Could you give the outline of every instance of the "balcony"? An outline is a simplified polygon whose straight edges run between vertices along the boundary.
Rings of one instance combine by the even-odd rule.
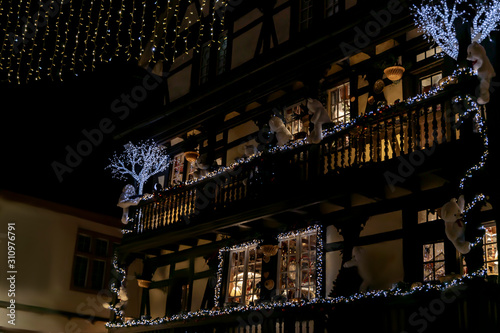
[[[457,283],[445,285],[429,284],[420,287],[400,286],[389,291],[378,291],[366,294],[307,302],[294,302],[267,304],[265,303],[246,307],[215,309],[175,315],[169,318],[158,318],[150,320],[133,320],[109,324],[109,333],[131,332],[184,333],[214,333],[225,332],[234,333],[245,332],[258,333],[273,332],[277,333],[292,332],[302,333],[317,332],[356,332],[365,331],[401,333],[422,331],[435,332],[498,332],[498,327],[500,290],[497,283],[485,281],[484,277],[474,277],[466,276]]]
[[[170,232],[191,229],[195,232],[201,233],[293,207],[306,206],[322,200],[332,200],[348,193],[357,192],[380,201],[396,195],[398,190],[413,191],[416,185],[412,180],[419,173],[440,170],[440,176],[452,182],[460,178],[479,156],[477,152],[482,150],[480,136],[472,131],[473,123],[472,118],[462,114],[463,122],[459,119],[459,113],[468,109],[463,102],[454,103],[453,98],[464,95],[473,79],[466,73],[458,77],[459,83],[446,83],[431,94],[410,99],[390,107],[386,107],[357,118],[347,125],[341,124],[324,130],[324,140],[319,144],[308,144],[303,140],[267,151],[224,168],[201,180],[167,189],[142,200],[139,205],[131,209],[131,220],[124,242],[132,242],[137,239],[143,239],[160,232]],[[397,174],[401,163],[407,163],[407,172]]]

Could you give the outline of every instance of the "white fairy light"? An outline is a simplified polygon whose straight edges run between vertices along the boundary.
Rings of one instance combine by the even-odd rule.
[[[139,195],[143,195],[143,187],[145,182],[152,176],[166,169],[170,162],[170,158],[166,153],[166,148],[158,145],[153,140],[149,140],[135,145],[130,142],[124,146],[124,152],[119,155],[115,152],[113,156],[110,160],[111,163],[105,169],[111,169],[114,178],[125,180],[127,175],[131,176],[139,185]]]
[[[486,4],[475,4],[480,8],[476,8],[476,14],[472,20],[472,25],[471,38],[473,42],[475,41],[479,43],[489,36],[491,32],[495,30],[498,25],[500,21],[500,1],[491,1]]]
[[[455,60],[458,58],[459,46],[454,24],[456,20],[464,16],[464,11],[457,11],[457,5],[463,3],[465,0],[456,0],[451,9],[445,1],[441,1],[440,3],[423,3],[419,6],[414,5],[412,9],[415,23],[419,30],[423,33],[425,38],[429,41],[433,41],[440,46],[445,53]]]
[[[378,299],[394,297],[404,297],[414,294],[435,291],[442,292],[452,287],[462,285],[468,281],[474,279],[486,277],[486,269],[481,269],[448,282],[438,283],[440,284],[429,283],[407,290],[397,287],[390,290],[378,290],[361,293],[357,293],[349,296],[341,296],[327,299],[323,298],[316,298],[310,301],[300,300],[294,300],[264,303],[253,305],[238,305],[233,307],[217,308],[210,310],[203,309],[189,312],[176,314],[169,317],[164,317],[152,319],[135,319],[122,322],[109,322],[104,325],[108,328],[118,328],[161,325],[172,322],[190,320],[198,320],[199,318],[218,317],[233,314],[243,314],[252,311],[267,311],[275,309],[282,309],[283,312],[288,309],[312,307],[318,305],[331,305],[344,304],[359,301],[365,299]]]

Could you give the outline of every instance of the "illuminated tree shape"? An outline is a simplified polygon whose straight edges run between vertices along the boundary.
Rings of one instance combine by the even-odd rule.
[[[489,36],[490,33],[495,30],[496,27],[500,21],[500,1],[493,1],[489,3],[481,5],[476,10],[476,14],[472,21],[472,28],[471,37],[473,43],[475,41],[479,43]]]
[[[111,169],[113,177],[119,179],[126,180],[128,175],[132,177],[138,183],[139,187],[138,194],[143,195],[143,187],[146,181],[152,176],[166,169],[170,162],[170,157],[165,153],[165,148],[158,145],[153,141],[148,141],[135,145],[130,142],[124,146],[124,152],[119,155],[115,152],[112,158],[110,158],[110,163],[105,169]]]
[[[455,26],[457,18],[465,21],[466,12],[457,10],[457,5],[467,2],[464,0],[456,0],[451,8],[445,0],[438,1],[429,1],[418,6],[412,6],[415,24],[429,42],[432,41],[442,48],[442,50],[452,58],[457,60],[459,52],[459,43],[456,34]],[[469,5],[475,12],[474,16],[471,20],[472,24],[471,35],[471,42],[477,41],[479,43],[487,37],[497,26],[500,21],[500,1],[484,0],[486,1],[477,1]]]
[[[458,18],[463,17],[464,13],[457,10],[457,5],[463,3],[463,0],[456,0],[452,8],[449,8],[445,0],[435,4],[431,3],[423,4],[418,7],[414,5],[413,8],[413,12],[415,23],[419,30],[419,31],[423,32],[425,38],[430,42],[431,40],[440,46],[443,51],[455,60],[458,58],[459,44],[456,34],[455,27],[455,22]]]

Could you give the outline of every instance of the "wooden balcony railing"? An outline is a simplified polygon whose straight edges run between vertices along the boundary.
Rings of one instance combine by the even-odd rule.
[[[263,195],[269,195],[269,184],[284,186],[293,179],[293,183],[304,182],[349,168],[360,168],[393,159],[400,156],[407,156],[417,151],[431,150],[437,146],[460,139],[460,127],[457,123],[458,115],[453,110],[452,98],[458,94],[461,85],[452,85],[436,95],[410,104],[404,103],[358,118],[354,125],[340,129],[332,129],[318,145],[305,144],[292,148],[263,153],[259,156],[234,168],[192,184],[167,190],[161,193],[131,209],[133,221],[129,226],[133,233],[141,233],[190,222],[193,218],[209,216],[242,202],[256,199]]]

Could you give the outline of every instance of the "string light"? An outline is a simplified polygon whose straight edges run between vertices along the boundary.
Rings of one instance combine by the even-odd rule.
[[[495,29],[500,21],[500,1],[492,1],[488,3],[475,3],[476,14],[472,21],[472,26],[471,35],[472,41],[476,41],[479,43],[489,36],[491,32]]]
[[[120,296],[120,289],[123,285],[126,278],[126,272],[123,268],[119,267],[118,263],[117,254],[115,253],[112,261],[112,265],[114,270],[118,276],[120,276],[119,282],[119,286],[117,288],[115,281],[112,282],[110,286],[110,290],[118,297]],[[123,322],[124,316],[123,318],[124,313],[121,309],[115,306],[110,304],[108,308],[113,311],[114,311],[117,319],[121,322]]]
[[[429,42],[433,41],[441,47],[445,53],[449,55],[453,59],[457,60],[459,51],[459,43],[456,36],[455,23],[456,19],[461,19],[462,23],[467,21],[467,17],[466,12],[457,10],[457,6],[466,2],[465,0],[455,0],[452,8],[449,7],[446,0],[439,1],[441,2],[432,1],[418,5],[413,5],[412,8],[415,24]],[[471,36],[472,42],[476,41],[479,43],[487,37],[497,26],[500,21],[500,4],[497,0],[487,2],[477,2],[468,5],[475,11],[474,17],[470,18],[472,22]]]
[[[388,290],[380,290],[326,299],[319,297],[309,300],[293,300],[263,303],[255,305],[239,305],[234,307],[218,308],[210,310],[200,310],[151,320],[147,319],[131,320],[124,322],[110,322],[105,325],[109,328],[115,328],[158,325],[174,321],[195,319],[205,317],[214,317],[237,313],[275,309],[279,308],[284,309],[302,307],[319,304],[332,305],[355,302],[360,300],[407,296],[418,293],[433,291],[443,292],[450,288],[463,284],[467,281],[476,278],[485,278],[486,270],[482,269],[476,272],[465,275],[452,281],[439,284],[429,283],[406,290],[398,287]],[[453,103],[466,101],[468,106],[466,111],[460,115],[459,121],[461,122],[471,114],[474,114],[474,119],[482,138],[485,150],[479,163],[469,169],[460,183],[462,190],[466,179],[471,177],[473,172],[483,167],[487,156],[488,139],[486,135],[483,121],[476,102],[467,94],[466,96],[454,98]],[[315,225],[304,229],[278,234],[277,239],[292,237],[315,230],[317,231],[317,295],[321,295],[323,276],[323,242],[322,229],[320,225]],[[215,291],[214,299],[216,306],[220,307],[221,288],[223,279],[224,264],[224,256],[227,251],[243,249],[261,244],[261,240],[254,240],[242,244],[221,248],[218,255],[217,281]],[[465,75],[472,76],[478,74],[467,68],[460,68],[438,86],[427,93],[408,99],[405,103],[409,105],[426,100],[442,91],[446,86],[455,82],[459,76]],[[184,182],[185,186],[230,170],[261,156],[262,151],[253,156],[238,160],[232,164],[195,181]],[[332,129],[323,131],[325,137],[354,126],[367,115],[355,118],[350,122],[338,125]],[[271,153],[289,149],[293,149],[308,142],[301,140],[296,143],[292,143],[272,148]],[[477,204],[486,199],[485,194],[479,194],[464,208],[464,216]],[[479,245],[483,237],[477,237],[471,246]],[[375,112],[367,114],[374,115],[379,113],[383,110],[380,108]],[[143,200],[151,199],[153,195],[143,196]],[[393,107],[384,107],[387,111]]]
[[[275,309],[280,309],[284,311],[288,309],[307,307],[317,305],[335,305],[356,302],[366,299],[384,299],[394,297],[404,297],[416,294],[421,294],[427,292],[444,292],[449,289],[457,286],[462,285],[471,280],[486,277],[486,269],[481,269],[476,272],[471,273],[447,282],[437,284],[429,283],[419,286],[413,287],[408,290],[403,289],[399,287],[395,287],[389,290],[379,290],[362,293],[358,293],[348,296],[341,296],[333,298],[317,298],[308,301],[304,300],[292,300],[277,302],[262,303],[255,305],[240,305],[232,307],[218,308],[207,310],[204,309],[185,313],[180,313],[172,316],[152,319],[136,319],[118,322],[109,322],[104,325],[109,328],[119,328],[145,326],[152,326],[164,324],[177,321],[182,321],[207,317],[218,317],[233,314],[274,310]]]
[[[456,36],[455,25],[456,20],[463,17],[465,13],[464,11],[458,11],[456,7],[465,1],[463,0],[455,0],[452,8],[449,8],[446,1],[442,1],[438,3],[431,2],[427,4],[423,3],[419,5],[413,5],[412,9],[414,16],[415,24],[429,42],[433,41],[441,47],[443,51],[451,57],[456,60],[458,57],[459,44]]]
[[[358,116],[347,122],[338,124],[331,128],[323,130],[323,137],[325,138],[346,130],[353,129],[361,123],[365,122],[368,117],[376,117],[382,113],[389,114],[392,112],[397,112],[399,105],[412,105],[416,103],[422,102],[430,98],[435,96],[441,92],[448,86],[454,84],[460,77],[471,77],[477,75],[477,72],[469,68],[465,67],[463,68],[458,68],[448,77],[437,86],[431,89],[429,92],[412,97],[396,105],[379,107],[376,111],[371,111],[363,115]],[[169,191],[175,190],[182,187],[192,185],[218,176],[224,173],[234,171],[241,166],[249,163],[262,156],[264,152],[260,151],[252,156],[237,159],[228,166],[221,166],[216,170],[208,173],[204,176],[195,179],[191,179],[166,188],[162,192],[163,194]],[[308,144],[307,138],[299,140],[282,145],[273,147],[268,150],[268,153],[273,154],[285,151],[293,150]],[[146,201],[154,198],[154,194],[143,195],[141,200]]]
[[[191,0],[180,0],[173,3],[168,0],[165,9],[165,15],[161,15],[162,4],[158,0],[151,4],[146,0],[128,2],[124,0],[93,0],[79,4],[73,1],[59,2],[52,0],[38,11],[34,11],[39,4],[37,0],[26,0],[14,1],[0,0],[2,5],[0,9],[1,16],[6,18],[1,28],[4,36],[0,50],[0,69],[6,71],[8,82],[22,83],[40,79],[44,76],[52,80],[62,80],[66,71],[78,76],[80,72],[94,70],[97,62],[109,62],[118,57],[126,56],[128,60],[136,59],[144,53],[144,49],[152,44],[153,62],[166,61],[174,61],[179,52],[188,53],[191,48],[197,52],[204,37],[204,31],[209,21],[212,39],[215,23],[224,24],[224,15],[203,18],[203,14],[208,2],[204,0],[200,4]],[[195,22],[201,22],[198,35],[194,34],[195,13],[192,6],[200,6],[200,14]],[[181,8],[189,7],[187,14],[179,16]],[[172,29],[167,29],[169,20],[173,20]],[[216,0],[214,6],[218,5],[222,1]],[[181,31],[184,24],[188,27]],[[173,49],[173,58],[169,53]]]

